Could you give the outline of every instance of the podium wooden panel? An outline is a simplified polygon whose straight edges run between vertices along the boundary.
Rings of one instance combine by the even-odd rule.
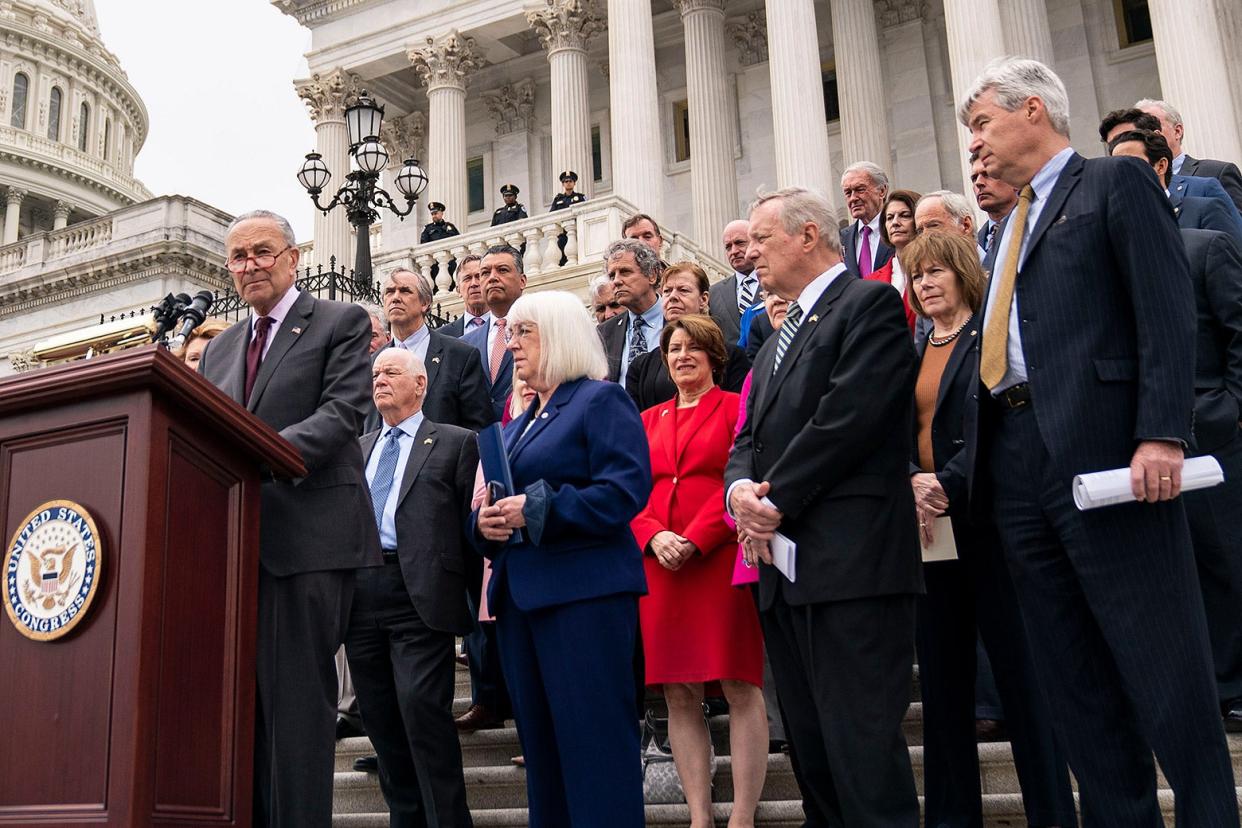
[[[254,631],[257,595],[260,468],[290,477],[304,474],[296,448],[164,351],[149,347],[21,375],[0,382],[0,511],[4,548],[27,515],[40,504],[57,499],[75,500],[94,516],[101,544],[100,584],[86,616],[66,637],[46,642],[27,639],[0,613],[0,826],[250,826],[251,816],[254,709]]]

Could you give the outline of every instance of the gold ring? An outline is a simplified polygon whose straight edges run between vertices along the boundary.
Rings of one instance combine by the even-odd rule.
[[[1164,481],[1171,481],[1171,476],[1165,476],[1161,476],[1160,475],[1159,480]]]
[[[924,528],[927,526],[926,525],[925,521],[920,521],[920,527]]]

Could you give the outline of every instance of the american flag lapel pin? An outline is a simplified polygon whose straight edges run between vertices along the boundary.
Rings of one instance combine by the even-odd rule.
[[[431,361],[438,364],[440,361],[440,357],[436,356],[437,357],[433,357]]]
[[[302,331],[303,330],[299,327],[293,327],[290,332],[294,334],[295,335],[299,335]]]
[[[819,317],[817,314],[813,314],[809,319],[809,322],[813,323],[817,323],[819,321]]]
[[[433,444],[433,439],[431,438],[427,438],[423,441],[425,445],[429,445]]]

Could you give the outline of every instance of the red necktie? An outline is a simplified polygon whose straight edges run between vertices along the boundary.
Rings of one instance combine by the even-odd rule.
[[[254,335],[247,348],[246,361],[245,393],[244,402],[248,405],[262,359],[264,350],[267,342],[269,330],[274,321],[271,317],[263,316],[258,318]]]
[[[500,318],[495,321],[496,332],[490,352],[490,373],[491,383],[495,384],[503,360],[505,349],[507,344],[505,334],[507,319]]]

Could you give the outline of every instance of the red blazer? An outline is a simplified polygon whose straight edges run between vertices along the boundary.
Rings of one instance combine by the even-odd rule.
[[[739,406],[739,396],[716,387],[705,395],[696,407],[674,413],[676,399],[655,406],[641,413],[649,443],[654,487],[647,505],[630,524],[635,537],[644,554],[652,537],[660,531],[670,530],[692,541],[704,556],[722,547],[731,555],[736,549],[736,532],[725,522],[723,477],[725,465],[732,447]],[[677,442],[676,418],[692,417],[685,441]]]
[[[881,281],[892,285],[893,262],[897,259],[895,255],[880,268],[863,278],[867,280]],[[906,288],[901,292],[908,324],[913,333],[916,323],[916,315],[909,301],[909,284],[907,280]]]

